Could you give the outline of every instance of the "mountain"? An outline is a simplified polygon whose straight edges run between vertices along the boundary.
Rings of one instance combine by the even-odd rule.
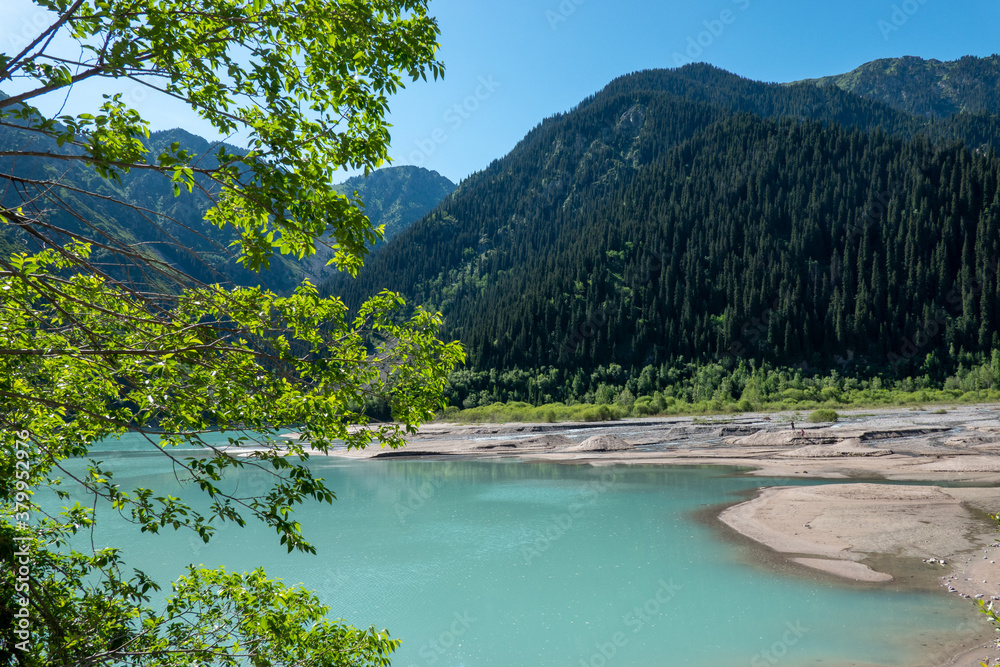
[[[121,176],[118,182],[98,176],[91,168],[80,162],[37,157],[0,157],[0,179],[17,186],[4,188],[2,204],[11,208],[24,205],[42,217],[46,223],[67,233],[49,232],[66,241],[71,234],[95,242],[95,260],[105,262],[108,275],[158,289],[175,289],[153,273],[139,273],[119,256],[113,257],[99,246],[119,242],[168,263],[203,283],[261,284],[276,291],[287,291],[299,283],[305,271],[292,260],[281,256],[273,258],[270,271],[259,275],[239,267],[230,244],[238,237],[232,229],[220,229],[203,221],[203,215],[212,202],[200,189],[176,198],[170,180],[150,170],[133,170]],[[56,154],[76,154],[80,150],[70,145],[61,146],[42,134],[0,125],[0,150],[27,151]],[[154,132],[145,143],[150,153],[157,155],[175,141],[195,155],[204,156],[203,164],[214,165],[213,144],[182,129]],[[14,233],[7,227],[4,242],[7,250],[36,250],[36,240],[24,232]],[[211,192],[213,186],[204,177],[195,176],[200,186]]]
[[[427,214],[456,189],[455,184],[435,171],[413,166],[400,166],[380,169],[365,176],[355,176],[335,186],[339,192],[363,203],[365,214],[374,226],[384,226],[384,240],[376,244],[371,250],[378,249],[413,223]],[[303,261],[305,276],[318,284],[334,273],[325,264],[333,254],[329,249],[320,247],[315,255]]]
[[[360,176],[354,177],[337,186],[339,192],[352,196],[356,192],[364,203],[365,213],[374,226],[384,225],[385,241],[388,241],[428,213],[457,188],[455,184],[435,171],[413,166],[400,166],[381,169],[372,173],[368,177]]]
[[[307,277],[319,279],[333,271],[315,258],[300,262],[285,256],[273,256],[270,270],[257,275],[238,266],[231,244],[236,238],[235,232],[205,223],[202,217],[212,202],[199,190],[175,198],[170,181],[152,171],[136,170],[122,176],[119,183],[98,177],[89,167],[70,162],[30,157],[4,157],[0,159],[0,179],[19,186],[4,188],[2,203],[9,208],[26,205],[44,211],[47,223],[98,242],[115,238],[164,260],[202,282],[265,286],[277,292],[288,292]],[[412,166],[375,171],[366,179],[352,179],[344,184],[345,192],[357,190],[365,200],[375,224],[386,224],[387,232],[395,233],[424,214],[454,189],[454,184],[435,173]],[[210,164],[219,145],[180,129],[151,133],[146,146],[152,154],[159,154],[174,142]],[[54,153],[69,151],[72,147],[58,147],[52,139],[9,126],[0,126],[0,150],[18,150]],[[0,254],[34,248],[32,238],[5,225],[0,228]],[[125,266],[111,266],[107,270],[116,277],[137,277]],[[201,179],[201,185],[210,190],[212,185]],[[48,191],[51,184],[57,182],[61,186]],[[145,278],[155,285],[155,275]],[[98,260],[106,254],[97,250]]]
[[[763,84],[704,65],[640,72],[621,77],[565,114],[546,119],[503,158],[465,180],[447,200],[373,256],[355,281],[334,277],[322,287],[356,305],[363,296],[387,288],[402,292],[411,302],[442,310],[446,336],[463,340],[470,355],[466,392],[482,391],[484,399],[569,400],[647,373],[668,376],[682,361],[771,361],[833,368],[843,359],[878,370],[934,373],[1000,347],[996,258],[1000,252],[1000,122],[989,111],[940,119],[914,114],[833,86]]]
[[[922,116],[944,118],[957,113],[981,113],[1000,114],[1000,54],[984,58],[968,56],[955,61],[926,60],[913,56],[875,60],[847,73],[799,82],[813,84],[820,87],[831,86],[871,99],[879,101],[901,111]]]

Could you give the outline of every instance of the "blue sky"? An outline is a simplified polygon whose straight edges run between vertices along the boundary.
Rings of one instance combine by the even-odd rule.
[[[825,0],[712,0],[708,1],[592,0],[432,0],[430,7],[441,26],[441,56],[448,69],[444,81],[412,86],[392,101],[394,164],[420,164],[457,181],[505,154],[543,118],[568,109],[621,74],[651,68],[674,67],[677,62],[704,61],[752,79],[783,82],[845,72],[873,59],[909,55],[949,60],[966,55],[987,56],[1000,51],[1000,4],[992,0]],[[480,81],[492,81],[492,93]],[[468,118],[457,114],[456,103]]]
[[[444,80],[414,83],[391,100],[392,144],[390,152],[396,164],[418,164],[458,181],[504,155],[541,119],[570,108],[617,76],[633,71],[703,61],[753,79],[782,82],[845,72],[873,59],[909,55],[949,60],[966,55],[987,56],[1000,51],[1000,4],[993,0],[714,0],[693,2],[674,0],[431,0],[430,7],[441,27],[441,56],[448,70]],[[121,89],[157,130],[180,126],[207,136],[211,130],[178,105],[147,98],[143,92],[132,87]],[[41,12],[27,0],[0,0],[0,51],[9,51]],[[87,100],[82,90],[70,109]]]

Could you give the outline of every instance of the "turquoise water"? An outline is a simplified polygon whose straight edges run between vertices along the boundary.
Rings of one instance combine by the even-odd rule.
[[[223,528],[208,546],[182,532],[148,537],[104,510],[97,546],[124,546],[127,560],[167,583],[190,563],[244,570],[263,566],[270,575],[314,589],[338,616],[357,626],[375,625],[404,640],[393,665],[450,667],[624,665],[639,667],[749,665],[935,664],[944,631],[953,633],[976,619],[972,605],[941,595],[902,592],[887,588],[843,587],[752,565],[744,549],[720,539],[718,532],[691,519],[694,511],[735,498],[732,494],[765,485],[795,483],[788,480],[737,477],[717,468],[616,467],[598,468],[511,461],[351,461],[317,458],[310,464],[339,496],[332,506],[304,505],[297,516],[320,555],[288,554],[271,531],[261,527]],[[99,458],[118,467],[116,479],[124,488],[141,485],[177,494],[177,482],[158,456],[107,453]],[[264,479],[248,472],[238,479],[242,490],[263,490]]]

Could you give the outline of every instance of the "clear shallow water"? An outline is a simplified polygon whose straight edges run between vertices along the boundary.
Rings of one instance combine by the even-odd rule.
[[[245,570],[263,566],[270,575],[314,589],[336,614],[354,625],[385,627],[404,642],[392,663],[397,666],[474,667],[616,665],[640,667],[750,665],[934,664],[945,633],[968,627],[976,615],[969,603],[937,595],[837,586],[821,580],[786,576],[747,564],[740,547],[721,541],[717,532],[692,520],[694,510],[733,499],[733,493],[766,485],[797,483],[789,480],[729,477],[719,468],[614,467],[600,468],[508,461],[348,461],[316,457],[310,464],[339,496],[332,506],[304,505],[297,517],[320,555],[288,554],[263,527],[223,528],[208,546],[184,532],[147,536],[105,511],[97,545],[125,547],[127,560],[166,584],[191,563]],[[99,458],[118,467],[116,479],[125,488],[141,485],[177,494],[177,483],[159,456],[107,453]],[[238,480],[242,489],[263,489],[264,477],[248,472]]]

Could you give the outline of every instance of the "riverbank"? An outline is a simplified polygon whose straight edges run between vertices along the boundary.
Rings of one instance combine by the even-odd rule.
[[[973,667],[986,658],[1000,658],[992,643],[995,635],[972,605],[975,599],[1000,600],[1000,553],[994,546],[998,534],[987,513],[1000,510],[1000,405],[949,407],[944,415],[937,410],[875,410],[848,412],[838,424],[790,426],[795,414],[747,414],[708,423],[690,418],[652,418],[600,424],[586,423],[462,425],[436,423],[422,427],[404,449],[335,452],[349,458],[416,456],[487,458],[501,456],[591,465],[632,464],[713,465],[746,467],[749,474],[775,477],[828,479],[837,483],[805,487],[773,487],[728,508],[718,517],[722,524],[796,567],[862,585],[904,588],[935,582],[939,591],[969,599],[970,629],[977,630],[970,643],[948,647],[949,662],[936,657],[933,664]],[[871,484],[879,480],[921,483]]]

